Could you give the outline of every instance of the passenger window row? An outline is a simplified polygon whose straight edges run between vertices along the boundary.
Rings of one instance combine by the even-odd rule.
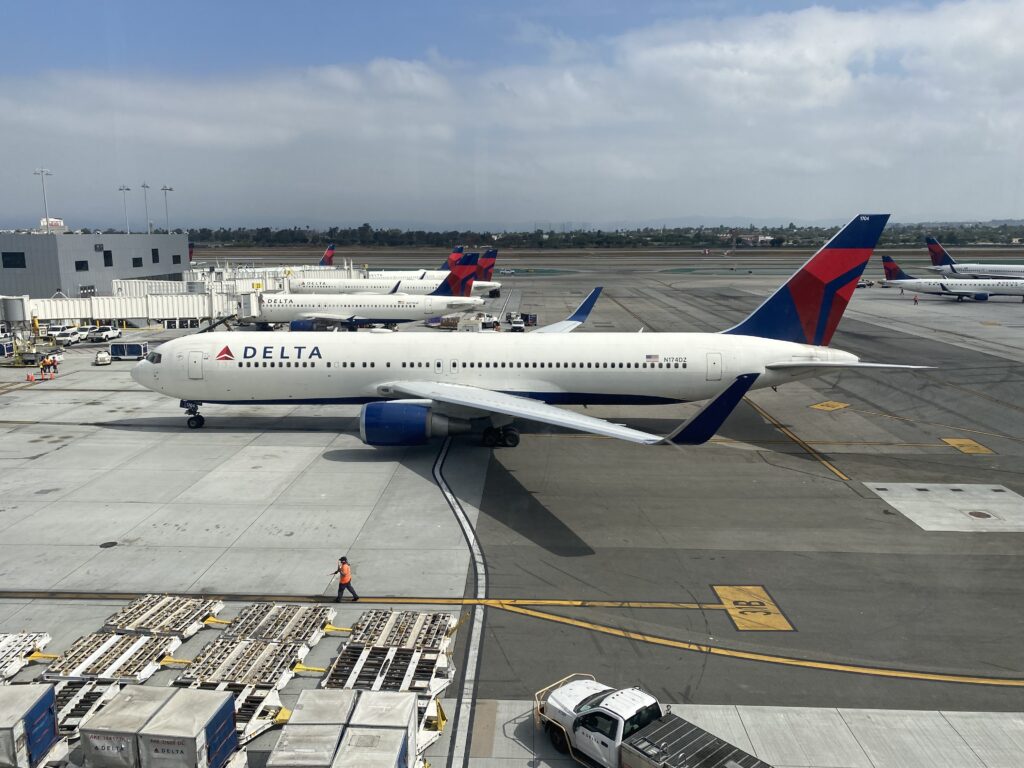
[[[687,369],[687,361],[668,363],[621,363],[531,362],[500,362],[461,362],[461,368],[511,368],[602,369],[656,369]],[[238,367],[273,368],[316,367],[316,362],[298,361],[294,362],[238,361]],[[361,362],[358,366],[355,361],[347,361],[333,364],[334,367],[350,368],[375,368],[375,362]],[[417,362],[402,362],[402,368],[432,368],[431,363]],[[326,362],[326,368],[332,368],[332,362]],[[391,362],[386,362],[384,367],[391,367]]]

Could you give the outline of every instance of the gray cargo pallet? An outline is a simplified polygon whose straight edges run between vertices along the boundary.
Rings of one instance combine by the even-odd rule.
[[[256,603],[245,607],[223,632],[223,637],[281,642],[297,643],[312,647],[323,638],[325,629],[337,612],[331,607],[310,606],[276,603]]]
[[[204,621],[217,615],[225,606],[220,600],[166,595],[150,594],[132,601],[106,620],[103,630],[125,633],[174,636],[183,639],[193,636],[205,626]]]

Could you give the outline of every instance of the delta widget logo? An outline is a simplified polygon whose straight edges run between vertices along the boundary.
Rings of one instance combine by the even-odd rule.
[[[216,360],[234,361],[235,358],[232,352],[228,346],[225,346],[216,356]]]

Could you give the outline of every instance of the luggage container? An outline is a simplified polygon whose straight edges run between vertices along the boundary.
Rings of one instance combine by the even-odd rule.
[[[349,727],[345,733],[330,768],[410,768],[419,764],[414,751],[410,750],[406,736],[400,729],[381,728]]]
[[[310,689],[301,691],[288,723],[292,725],[322,725],[345,724],[349,722],[359,691],[344,689]]]
[[[417,694],[406,692],[362,691],[360,695],[349,721],[350,728],[390,730],[404,732],[409,754],[415,757],[418,751],[416,737],[418,726]]]
[[[223,768],[238,747],[233,696],[227,692],[187,689],[178,689],[176,695],[149,720],[139,733],[140,768]]]
[[[267,763],[267,768],[330,768],[342,736],[344,725],[339,723],[328,725],[295,725],[290,722],[284,728],[276,745],[270,754]]]
[[[81,725],[79,730],[83,754],[84,768],[140,768],[140,753],[138,741],[138,734],[154,715],[162,709],[174,696],[177,690],[173,688],[144,687],[140,685],[129,685],[123,689],[100,711]]]
[[[36,684],[12,685],[0,687],[0,765],[4,768],[34,768],[45,756],[58,739],[54,689],[52,685]]]
[[[111,356],[114,360],[131,359],[140,360],[146,357],[149,352],[149,347],[148,342],[114,342],[110,344],[109,351]]]

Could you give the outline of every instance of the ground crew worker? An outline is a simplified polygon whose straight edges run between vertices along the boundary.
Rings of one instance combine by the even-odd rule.
[[[917,294],[916,293],[913,297],[913,304],[916,306],[919,302],[919,298]]]
[[[338,574],[339,579],[338,590],[335,602],[340,602],[346,589],[351,592],[354,602],[358,601],[359,597],[352,585],[351,569],[345,556],[339,558],[337,569],[330,575]]]
[[[44,356],[39,362],[40,374],[41,376],[45,376],[48,371],[50,363],[50,360],[48,356]]]

